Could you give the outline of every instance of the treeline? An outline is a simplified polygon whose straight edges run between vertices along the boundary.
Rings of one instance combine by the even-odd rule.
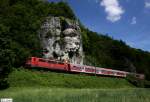
[[[112,38],[106,35],[99,34],[95,32],[93,32],[87,29],[84,28],[86,27],[82,27],[83,48],[85,55],[85,64],[91,64],[97,66],[109,68],[126,71],[133,72],[142,73],[146,75],[146,79],[150,80],[150,53],[139,49],[131,48],[130,46],[126,45],[126,43],[121,40],[115,40]]]
[[[75,17],[72,11],[69,6],[65,3],[61,2],[57,3],[49,3],[45,1],[44,2],[39,0],[0,0],[0,87],[1,89],[9,86],[6,79],[8,75],[12,70],[13,67],[17,68],[18,67],[24,65],[24,63],[29,56],[38,56],[40,57],[42,53],[42,50],[38,36],[38,31],[40,27],[41,23],[44,19],[46,17],[50,15],[53,16],[63,16],[71,19],[75,19]]]

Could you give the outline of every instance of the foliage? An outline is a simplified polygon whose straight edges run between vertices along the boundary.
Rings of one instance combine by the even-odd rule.
[[[9,71],[10,73],[12,69],[11,68],[11,67],[14,63],[15,58],[14,60],[15,55],[12,50],[9,49],[10,45],[11,42],[6,39],[1,39],[0,37],[0,44],[1,42],[0,47],[0,60],[1,58],[0,63],[0,89],[3,89],[8,87],[10,85],[8,84],[6,79],[8,74],[9,74]]]
[[[133,72],[142,73],[146,75],[146,79],[149,80],[150,80],[150,68],[149,70],[150,64],[150,53],[139,49],[131,48],[131,47],[127,45],[121,40],[115,40],[112,38],[106,35],[99,34],[95,32],[93,32],[87,29],[82,25],[80,24],[81,25],[82,35],[83,48],[85,55],[85,64],[95,65],[96,66],[109,68],[126,71]]]
[[[75,20],[76,18],[72,10],[66,2],[65,3],[63,2],[54,3],[52,2],[53,3],[49,3],[50,8],[49,9],[49,14],[52,16],[59,16],[68,18],[73,19]]]
[[[144,84],[144,80],[138,79],[133,75],[128,75],[126,78],[129,82],[138,87],[145,87]]]
[[[44,2],[39,0],[0,0],[0,40],[2,45],[0,45],[0,56],[1,60],[0,67],[0,74],[1,78],[0,79],[0,83],[3,83],[3,87],[7,81],[6,79],[9,72],[11,72],[11,68],[14,67],[18,67],[24,65],[25,62],[28,57],[32,56],[36,56],[40,57],[42,54],[42,50],[38,36],[38,31],[42,22],[49,14],[55,16],[63,16],[68,18],[75,19],[75,17],[72,11],[68,5],[68,4],[63,2],[55,3],[49,3],[45,1]],[[11,60],[13,60],[13,64],[12,62]]]
[[[144,80],[144,84],[146,88],[150,88],[150,81]]]

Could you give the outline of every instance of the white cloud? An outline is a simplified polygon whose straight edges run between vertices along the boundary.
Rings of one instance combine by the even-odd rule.
[[[150,8],[150,2],[145,2],[145,8]]]
[[[107,20],[112,21],[110,22],[115,22],[121,19],[121,15],[125,12],[124,11],[120,5],[118,1],[119,0],[102,0],[100,4],[102,6],[105,8],[105,12],[107,13]]]
[[[133,25],[137,23],[137,18],[135,17],[133,17],[131,21],[132,26]]]

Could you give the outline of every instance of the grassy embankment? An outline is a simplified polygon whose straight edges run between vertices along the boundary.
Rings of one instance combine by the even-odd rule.
[[[124,79],[118,78],[105,77],[97,76],[90,76],[86,74],[73,74],[63,73],[59,73],[48,71],[33,71],[25,69],[20,69],[22,70],[18,70],[12,71],[14,72],[10,74],[8,79],[10,84],[10,87],[42,87],[59,88],[127,88],[134,87],[134,86]]]
[[[138,89],[133,86],[124,79],[117,78],[113,78],[97,76],[90,76],[78,74],[58,73],[54,72],[36,71],[22,69],[20,70],[16,70],[12,73],[10,74],[8,79],[10,84],[10,88],[2,91],[0,91],[0,98],[9,97],[9,98],[13,98],[13,102],[150,102],[150,90],[148,89]]]

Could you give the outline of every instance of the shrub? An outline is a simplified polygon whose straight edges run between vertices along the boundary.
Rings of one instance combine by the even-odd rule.
[[[128,75],[126,78],[129,82],[138,87],[142,87],[141,88],[145,87],[145,83],[144,80],[136,78],[134,75]]]

